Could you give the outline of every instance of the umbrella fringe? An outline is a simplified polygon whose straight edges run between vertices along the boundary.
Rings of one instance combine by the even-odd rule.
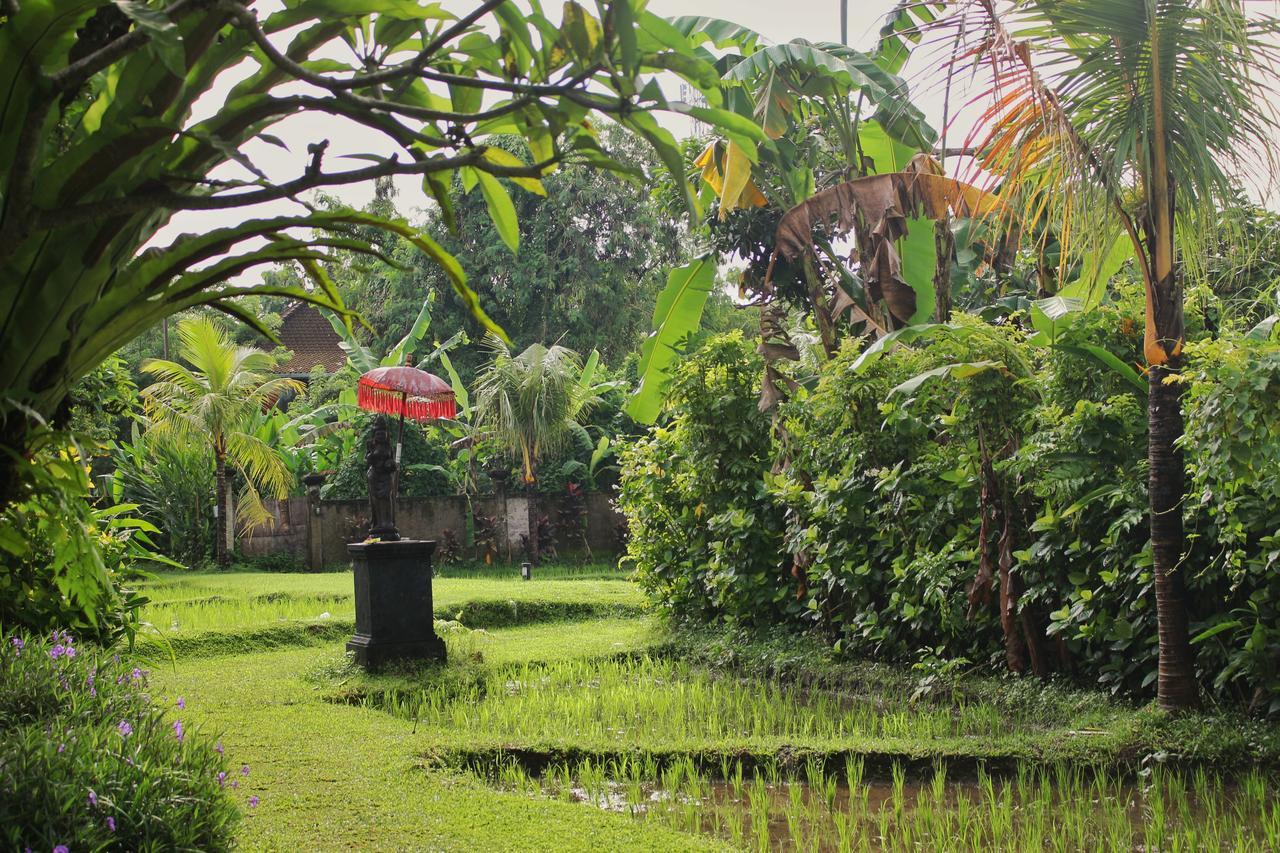
[[[456,401],[450,396],[437,398],[407,397],[401,392],[374,387],[363,382],[358,383],[357,401],[360,408],[370,411],[397,416],[401,414],[410,419],[420,421],[436,419],[453,419],[456,415]]]

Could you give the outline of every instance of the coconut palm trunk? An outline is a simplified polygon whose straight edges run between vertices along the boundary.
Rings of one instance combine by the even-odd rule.
[[[1148,364],[1149,395],[1148,402],[1149,519],[1152,550],[1159,653],[1157,683],[1158,705],[1167,711],[1198,706],[1199,694],[1190,639],[1184,568],[1185,539],[1182,516],[1185,487],[1185,461],[1177,443],[1184,431],[1180,385],[1176,380],[1185,339],[1185,327],[1182,285],[1176,262],[1174,190],[1169,177],[1162,91],[1156,86],[1149,174],[1144,182],[1149,212],[1146,227],[1150,268],[1146,283],[1146,311],[1144,354]],[[1158,55],[1156,51],[1154,73],[1159,74]]]
[[[216,485],[216,493],[217,521],[215,539],[215,559],[219,566],[227,566],[230,561],[230,555],[228,549],[228,538],[230,519],[230,503],[228,499],[228,481],[225,451],[219,448],[215,451],[216,465],[215,481]]]
[[[1198,690],[1190,641],[1183,561],[1185,541],[1182,514],[1185,474],[1184,459],[1176,443],[1183,433],[1180,385],[1165,381],[1176,373],[1179,363],[1175,359],[1164,365],[1152,365],[1149,370],[1149,401],[1148,405],[1150,526],[1154,563],[1154,586],[1158,628],[1159,657],[1157,690],[1159,706],[1168,710],[1190,708],[1198,704]]]

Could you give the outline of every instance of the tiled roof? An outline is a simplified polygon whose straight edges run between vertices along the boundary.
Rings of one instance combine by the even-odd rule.
[[[331,374],[346,362],[346,355],[339,345],[341,340],[328,321],[314,306],[297,301],[283,312],[279,336],[284,346],[292,352],[292,358],[278,362],[275,373],[309,373],[318,365]]]

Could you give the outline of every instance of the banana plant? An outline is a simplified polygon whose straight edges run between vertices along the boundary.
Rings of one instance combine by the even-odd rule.
[[[206,304],[272,335],[237,299],[248,294],[288,295],[351,317],[324,269],[333,251],[379,254],[358,232],[369,226],[399,234],[442,266],[479,323],[501,338],[502,331],[486,317],[459,261],[408,223],[345,210],[251,219],[250,206],[299,198],[308,191],[401,175],[417,176],[451,221],[453,193],[480,188],[496,226],[514,251],[519,229],[501,178],[538,192],[543,175],[567,160],[631,175],[635,167],[611,157],[594,130],[597,119],[614,121],[650,143],[673,173],[692,217],[699,205],[684,179],[676,140],[654,119],[654,110],[677,109],[714,124],[722,114],[716,69],[639,0],[607,0],[590,11],[570,0],[557,27],[534,0],[521,6],[501,0],[476,0],[467,11],[397,0],[299,0],[269,12],[241,0],[118,0],[102,4],[65,0],[5,4],[0,32],[0,307],[0,394],[8,411],[0,442],[22,453],[31,415],[53,419],[73,383],[120,346],[174,312]],[[359,168],[344,169],[325,159],[327,140],[318,139],[296,157],[296,177],[273,182],[253,160],[255,150],[284,144],[269,132],[272,125],[297,113],[343,119],[394,144],[395,156],[369,155]],[[144,249],[176,211],[246,210],[238,223]],[[270,283],[233,285],[234,276],[282,261],[300,261],[316,283],[313,289]],[[706,108],[670,105],[652,81],[657,73],[674,73],[707,96]],[[497,134],[519,134],[532,152],[528,163],[487,142]],[[223,164],[239,164],[245,177],[215,177]],[[207,115],[194,104],[213,98],[219,107]]]
[[[469,342],[465,330],[457,331],[443,343],[437,342],[431,352],[417,359],[413,358],[431,326],[431,312],[436,296],[433,291],[423,302],[408,332],[382,356],[378,356],[371,348],[361,342],[354,329],[346,322],[341,314],[329,313],[325,316],[340,338],[339,346],[347,354],[348,364],[358,375],[380,367],[410,364],[423,370],[449,351]]]
[[[827,353],[835,350],[838,324],[847,313],[850,322],[872,334],[933,317],[940,259],[949,260],[949,248],[940,252],[932,220],[956,207],[985,206],[972,188],[948,188],[932,169],[912,168],[919,154],[932,151],[937,135],[910,100],[908,86],[898,74],[911,46],[920,40],[920,26],[934,21],[940,3],[899,3],[891,12],[875,50],[865,52],[840,44],[795,40],[771,45],[760,33],[720,19],[689,17],[673,19],[673,27],[693,40],[722,74],[725,107],[754,122],[766,138],[744,144],[742,131],[730,136],[725,121],[692,164],[702,183],[704,200],[717,203],[720,222],[708,223],[716,252],[671,274],[658,302],[653,331],[642,352],[639,388],[627,409],[634,419],[651,423],[660,411],[662,390],[679,340],[696,328],[710,286],[705,271],[731,255],[746,262],[739,295],[762,308],[762,347],[768,366],[762,406],[770,406],[785,395],[774,361],[798,358],[798,350],[786,333],[785,304],[800,305],[811,315]],[[870,232],[885,218],[886,210],[853,210],[848,182],[874,175],[890,176],[878,183],[929,184],[930,197],[947,196],[899,226],[888,241],[873,239]],[[857,219],[872,226],[859,231],[859,248],[866,261],[857,271],[835,250],[831,235],[815,244],[809,235],[780,255],[772,238],[787,214],[803,228],[834,217],[846,233]],[[912,191],[908,189],[882,196],[886,203]]]

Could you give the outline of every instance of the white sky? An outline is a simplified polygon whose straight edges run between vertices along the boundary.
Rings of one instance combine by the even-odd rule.
[[[262,142],[250,142],[243,150],[274,181],[281,182],[297,178],[304,172],[308,160],[307,145],[325,139],[330,142],[324,161],[326,170],[355,169],[369,164],[356,159],[341,160],[342,155],[369,153],[385,156],[397,150],[393,143],[376,133],[341,117],[302,114],[288,117],[269,130],[288,145],[289,152]],[[791,0],[787,2],[738,2],[727,0],[650,0],[649,10],[664,16],[698,15],[728,19],[760,32],[778,43],[799,37],[814,41],[839,41],[839,0]],[[288,200],[225,211],[180,211],[152,242],[157,245],[169,244],[182,233],[201,232],[259,217],[302,212],[302,207]],[[849,0],[849,44],[864,49],[871,49],[886,12],[895,4],[893,0]],[[409,175],[396,178],[398,208],[412,220],[417,218],[417,211],[429,205],[419,179]],[[193,119],[198,120],[215,112],[231,85],[250,71],[248,62],[242,74],[227,73],[223,83],[197,103]],[[358,184],[325,190],[357,208],[372,199],[372,184]],[[937,128],[941,126],[942,94],[921,91],[913,98]],[[211,173],[211,177],[225,179],[253,177],[236,164],[228,162]],[[660,120],[678,136],[687,135],[691,126],[680,116],[670,116]],[[459,14],[474,8],[473,0],[445,0],[444,6]],[[280,7],[279,0],[256,3],[260,19]],[[561,4],[553,0],[543,0],[548,15],[557,15]],[[241,280],[254,281],[261,273],[250,273]],[[300,83],[296,91],[318,91]],[[909,65],[905,76],[915,84]]]

